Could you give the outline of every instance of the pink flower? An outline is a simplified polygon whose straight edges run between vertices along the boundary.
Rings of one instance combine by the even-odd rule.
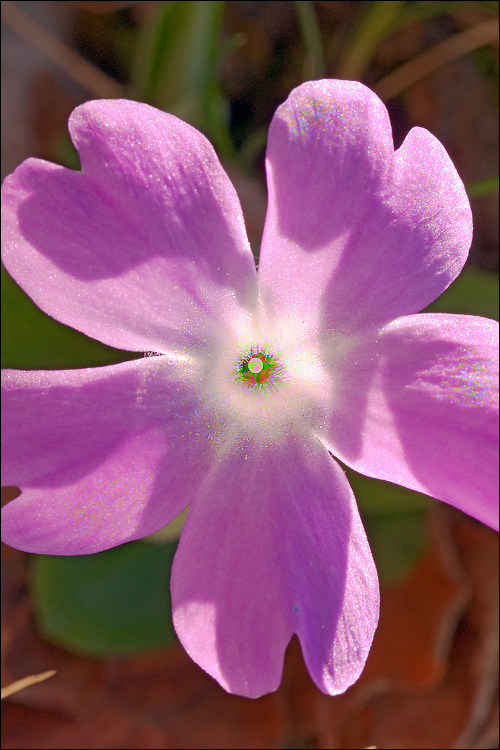
[[[278,688],[284,652],[293,632],[299,636],[308,670],[320,689],[334,695],[356,681],[365,663],[377,622],[379,597],[376,571],[350,486],[330,452],[355,470],[432,495],[491,525],[497,524],[496,389],[497,326],[493,321],[468,315],[416,314],[449,287],[464,265],[472,237],[471,213],[464,188],[445,150],[429,132],[416,127],[394,153],[388,114],[380,100],[360,83],[326,80],[300,85],[277,111],[270,127],[267,160],[269,203],[257,274],[237,196],[208,141],[188,124],[144,104],[128,101],[93,101],[76,108],[68,125],[82,161],[81,173],[30,158],[5,180],[3,191],[3,240],[6,269],[47,314],[109,345],[134,352],[156,354],[113,366],[83,370],[4,373],[4,481],[22,487],[22,495],[4,508],[3,538],[10,545],[29,552],[69,555],[95,552],[151,534],[191,504],[172,570],[173,617],[178,636],[191,657],[229,691],[254,698]]]

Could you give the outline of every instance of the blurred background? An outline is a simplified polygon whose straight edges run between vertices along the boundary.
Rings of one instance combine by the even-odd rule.
[[[382,593],[381,620],[362,679],[342,696],[326,697],[311,682],[295,639],[287,651],[282,685],[277,692],[254,701],[228,695],[184,654],[171,628],[168,581],[177,528],[155,542],[141,541],[86,558],[33,557],[3,546],[2,686],[51,669],[57,672],[46,680],[13,693],[3,701],[3,748],[498,748],[498,536],[482,525],[430,498],[347,472],[360,506],[381,579]],[[413,125],[426,127],[443,142],[467,187],[474,213],[474,240],[466,270],[430,309],[498,317],[498,2],[453,2],[211,2],[2,2],[2,177],[32,155],[78,169],[78,159],[67,134],[67,118],[75,106],[89,99],[125,97],[147,102],[183,118],[204,132],[214,145],[240,196],[253,251],[257,256],[266,208],[264,161],[267,130],[274,111],[294,87],[306,80],[326,77],[359,80],[374,89],[388,106],[397,147]],[[123,360],[125,356],[56,323],[39,311],[2,269],[2,366],[31,369],[94,366]],[[7,487],[6,500],[17,492]]]

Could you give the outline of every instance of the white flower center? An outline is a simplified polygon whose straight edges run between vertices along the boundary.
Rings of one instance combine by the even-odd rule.
[[[227,331],[214,347],[206,365],[204,383],[204,402],[221,420],[221,435],[228,441],[231,435],[249,434],[266,443],[286,440],[292,430],[296,434],[317,426],[331,395],[331,379],[322,366],[317,344],[297,320],[287,320],[274,324],[265,323],[256,324],[255,319],[246,325],[235,326],[232,336]]]

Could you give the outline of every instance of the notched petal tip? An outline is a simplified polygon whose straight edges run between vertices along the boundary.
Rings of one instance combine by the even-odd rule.
[[[342,693],[359,675],[366,659],[378,618],[378,585],[376,571],[351,491],[342,470],[319,444],[291,439],[285,445],[261,446],[255,440],[241,441],[219,459],[189,512],[174,563],[171,583],[175,630],[191,657],[229,692],[255,698],[275,690],[281,681],[284,653],[294,632],[298,635],[310,675],[321,690],[330,694]]]
[[[472,226],[469,203],[462,183],[444,148],[428,131],[413,129],[401,147],[394,153],[390,120],[384,104],[375,94],[361,84],[342,81],[310,82],[293,91],[276,113],[270,126],[266,166],[270,193],[259,266],[260,285],[276,310],[298,313],[311,322],[311,327],[354,335],[385,324],[399,316],[417,313],[437,298],[457,276],[463,266],[470,247]]]
[[[3,257],[10,274],[39,307],[56,319],[108,345],[131,351],[165,351],[174,341],[182,346],[204,342],[212,336],[214,326],[227,325],[252,310],[257,296],[256,270],[237,194],[207,139],[191,126],[148,105],[122,100],[90,101],[77,108],[70,119],[70,131],[82,161],[81,173],[38,160],[27,160],[6,180],[2,194]]]

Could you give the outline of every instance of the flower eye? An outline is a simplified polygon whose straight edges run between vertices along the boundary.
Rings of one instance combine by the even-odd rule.
[[[266,352],[262,347],[253,347],[244,355],[240,357],[234,371],[235,379],[249,389],[267,389],[275,387],[282,381],[285,374],[285,369],[281,361],[275,354]]]

